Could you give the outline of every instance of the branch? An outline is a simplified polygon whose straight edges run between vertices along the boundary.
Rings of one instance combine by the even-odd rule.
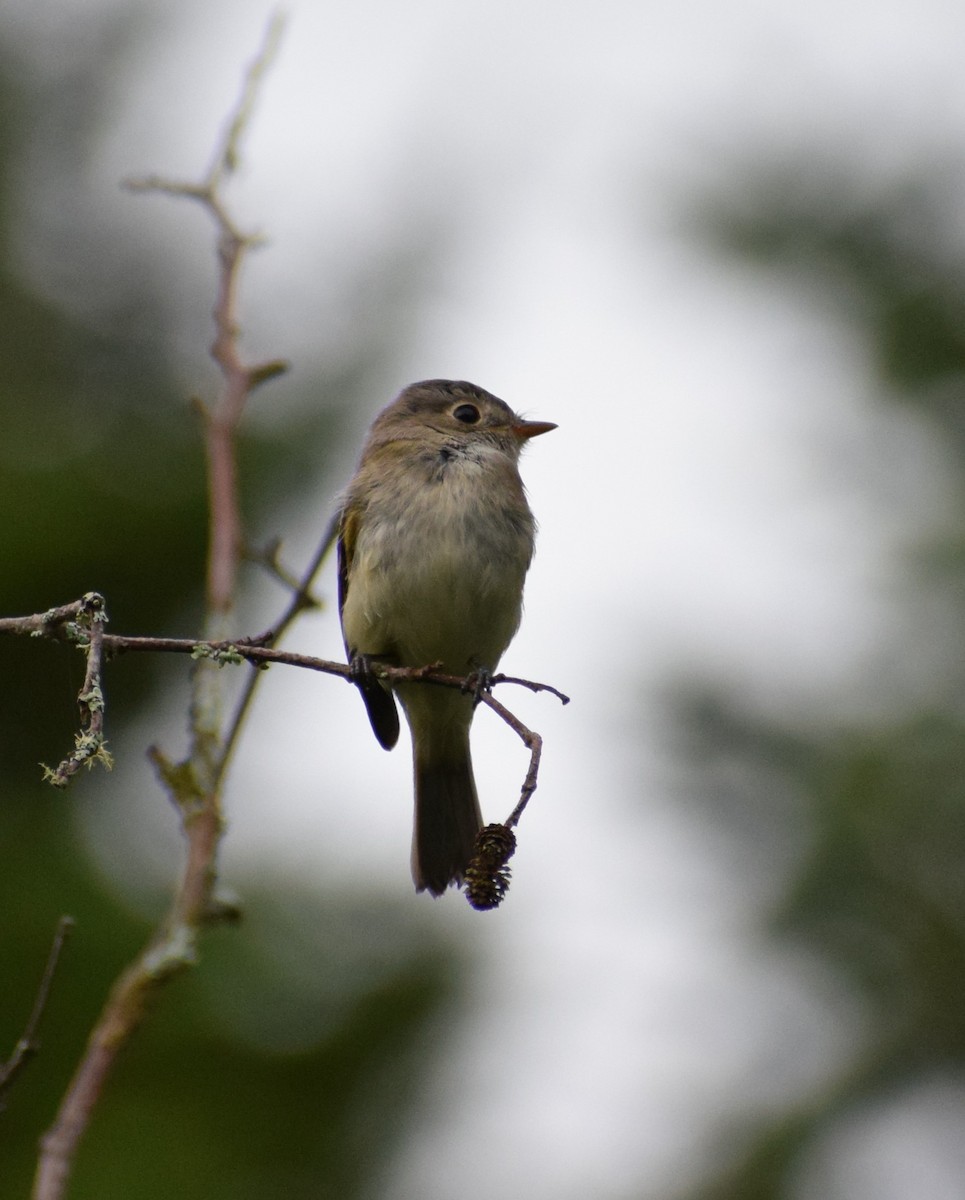
[[[476,852],[466,871],[465,887],[468,903],[477,910],[489,910],[499,906],[509,887],[510,871],[506,864],[515,852],[516,838],[513,832],[537,787],[538,774],[543,744],[541,736],[524,725],[489,692],[485,692],[479,698],[513,729],[530,751],[530,761],[517,805],[503,824],[489,824],[476,837]],[[569,703],[569,697],[552,687],[506,676],[496,676],[491,683],[510,682],[538,691],[546,690],[557,696],[564,705]]]
[[[29,1060],[40,1051],[38,1036],[39,1026],[48,1002],[54,977],[65,941],[74,924],[73,917],[61,916],[48,955],[44,971],[27,1024],[9,1060],[4,1064],[0,1064],[0,1113],[5,1107],[5,1097],[16,1078]]]
[[[277,650],[276,643],[300,612],[310,605],[313,580],[336,538],[331,525],[276,626],[259,636],[230,640],[224,635],[235,603],[238,572],[244,548],[237,470],[237,438],[244,409],[252,391],[287,368],[278,359],[246,366],[240,354],[237,295],[242,264],[261,237],[241,231],[224,204],[219,188],[237,167],[240,143],[250,121],[259,86],[276,50],[282,22],[277,16],[270,22],[260,51],[250,68],[208,173],[198,184],[152,177],[129,182],[130,189],[189,199],[199,203],[214,221],[218,236],[218,272],[211,354],[221,372],[220,392],[211,407],[199,402],[206,456],[210,520],[202,639],[131,637],[103,633],[103,606],[91,610],[89,598],[37,616],[0,622],[0,632],[66,639],[80,632],[87,654],[87,670],[81,694],[81,738],[99,739],[98,752],[103,748],[103,707],[100,679],[102,657],[131,652],[189,653],[194,661],[188,756],[176,762],[155,746],[149,753],[160,781],[180,815],[186,850],[182,875],[167,914],[147,944],[113,984],[52,1125],[42,1142],[32,1200],[63,1200],[75,1155],[120,1052],[143,1020],[149,1001],[166,981],[195,962],[198,938],[205,924],[226,914],[213,900],[218,853],[224,825],[220,790],[261,672],[253,669],[229,721],[224,721],[225,691],[220,666],[247,661],[258,669],[276,662],[352,679],[348,665]],[[478,907],[495,907],[509,882],[505,864],[515,843],[511,831],[536,787],[541,740],[473,679],[445,675],[435,665],[407,669],[373,665],[374,672],[389,682],[411,679],[472,692],[515,730],[530,750],[530,763],[519,803],[505,826],[492,827],[488,841],[481,835],[476,889],[469,900]],[[566,696],[547,685],[500,676],[493,683],[512,682],[536,691],[549,690],[566,704]],[[65,780],[96,752],[82,756],[81,745],[62,766]]]
[[[201,205],[214,221],[218,235],[219,274],[217,295],[213,311],[215,335],[210,352],[222,374],[224,384],[217,406],[211,411],[199,401],[197,407],[203,418],[209,495],[209,547],[207,581],[207,613],[216,622],[231,610],[234,602],[237,569],[243,545],[242,524],[238,494],[235,438],[248,396],[257,387],[285,372],[289,366],[279,359],[251,365],[243,364],[238,347],[237,290],[246,255],[264,241],[258,233],[244,233],[233,219],[220,194],[221,185],[238,167],[241,140],[251,119],[259,88],[276,53],[284,23],[283,17],[276,13],[269,22],[260,51],[248,69],[242,89],[205,178],[199,184],[175,181],[156,176],[126,181],[127,189],[193,200]]]
[[[460,677],[443,673],[436,664],[413,668],[397,668],[374,662],[369,665],[372,672],[390,682],[416,682],[476,692],[478,702],[489,708],[517,734],[530,752],[530,761],[517,805],[504,823],[486,826],[477,839],[477,855],[466,874],[466,894],[473,907],[487,909],[499,905],[510,883],[506,864],[515,849],[514,830],[537,787],[543,740],[491,694],[493,687],[503,684],[521,686],[535,693],[549,692],[566,705],[570,698],[552,685],[503,674],[494,675],[481,690],[477,676]],[[220,666],[245,662],[261,670],[275,663],[337,676],[353,683],[353,674],[348,664],[276,649],[274,644],[302,609],[312,604],[310,585],[334,539],[334,525],[326,533],[285,613],[275,628],[251,637],[219,641],[101,634],[103,651],[112,656],[130,652],[179,653]],[[222,746],[221,758],[215,775],[222,778],[258,681],[258,670],[251,673]],[[177,803],[183,806],[196,800],[191,779],[166,762],[157,750],[153,752],[155,763],[172,793],[183,790]],[[59,635],[60,627],[43,625],[43,614],[33,617],[0,619],[0,632]],[[67,605],[55,612],[73,613],[77,605]]]
[[[0,618],[0,633],[69,641],[86,652],[87,662],[84,682],[78,695],[81,727],[75,738],[75,750],[54,769],[44,766],[44,778],[55,787],[64,788],[83,764],[90,768],[99,762],[110,770],[112,762],[103,733],[104,711],[104,698],[101,679],[103,632],[107,619],[104,597],[95,592],[88,592],[79,600],[30,616]]]
[[[103,607],[103,598],[96,593],[90,592],[80,599],[48,610],[42,613],[21,617],[12,617],[0,618],[0,633],[7,633],[49,638],[60,637],[66,640],[82,640],[79,631],[71,628],[97,602]]]
[[[336,542],[338,530],[338,516],[334,515],[331,520],[297,587],[293,589],[289,604],[274,628],[264,634],[260,644],[267,646],[275,646],[303,611],[318,604],[311,591],[318,573]],[[235,709],[234,714],[224,739],[223,751],[220,769],[222,775],[226,770],[251,706],[258,683],[258,674],[253,670],[249,676]]]
[[[263,670],[274,663],[324,673],[354,682],[349,664],[277,649],[274,645],[300,611],[311,604],[310,585],[332,543],[332,533],[327,531],[285,614],[275,627],[258,635],[230,640],[210,641],[194,639],[104,634],[100,622],[96,626],[103,651],[110,657],[127,653],[180,653],[221,666],[245,662]],[[527,727],[492,695],[491,688],[504,684],[518,685],[536,693],[549,692],[566,705],[571,698],[552,685],[498,673],[489,680],[487,688],[478,692],[478,699],[517,733],[532,755],[518,804],[504,823],[507,828],[515,827],[536,788],[542,745],[541,736]],[[416,668],[398,668],[375,662],[370,664],[371,673],[390,682],[419,682],[466,691],[473,690],[477,678],[451,675],[441,671],[436,663]],[[0,618],[0,633],[58,636],[63,625],[93,593],[88,593],[88,598],[50,611],[66,615],[61,622],[49,622],[49,613],[16,618]],[[223,746],[223,762],[230,752],[258,674],[253,672]],[[80,699],[91,689],[86,679]]]
[[[146,947],[115,981],[49,1132],[43,1137],[34,1185],[33,1200],[63,1200],[75,1156],[118,1055],[143,1018],[148,1000],[167,979],[194,962],[198,933],[213,914],[212,893],[217,872],[217,854],[223,830],[220,788],[223,777],[223,686],[215,663],[203,656],[195,663],[190,718],[190,752],[183,762],[173,764],[156,748],[151,754],[163,784],[180,813],[186,853],[182,876],[166,917]],[[243,547],[236,458],[237,433],[250,391],[286,369],[279,361],[245,366],[238,348],[237,289],[245,256],[260,240],[256,235],[241,233],[220,196],[220,185],[237,167],[240,143],[250,121],[258,89],[277,46],[283,22],[278,15],[270,22],[260,50],[250,68],[209,172],[200,184],[182,184],[155,178],[130,183],[132,190],[162,193],[198,201],[214,220],[218,234],[218,282],[213,315],[216,334],[210,351],[221,372],[222,385],[214,407],[199,406],[203,419],[209,505],[209,526],[204,633],[209,637],[221,636],[234,605],[238,568]],[[108,642],[91,621],[87,679],[79,701],[86,706],[83,735],[100,734],[99,659]]]
[[[109,770],[114,763],[107,748],[103,730],[105,705],[101,677],[104,626],[107,622],[105,602],[100,593],[88,592],[79,603],[83,606],[76,622],[59,627],[74,635],[87,654],[87,663],[84,681],[78,695],[78,705],[80,710],[81,728],[75,739],[75,751],[54,769],[44,767],[44,778],[55,787],[65,788],[83,764],[91,768],[99,761]],[[85,628],[87,633],[86,643],[82,639]]]

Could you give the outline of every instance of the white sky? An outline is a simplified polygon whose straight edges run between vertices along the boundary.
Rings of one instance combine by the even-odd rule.
[[[942,505],[941,467],[903,417],[873,411],[849,331],[779,284],[727,266],[680,235],[674,209],[746,144],[854,147],[870,176],[884,177],[922,144],[958,146],[965,131],[965,9],[953,3],[687,3],[366,1],[338,6],[292,0],[287,33],[253,129],[237,194],[244,216],[271,236],[246,280],[245,327],[256,351],[306,364],[332,348],[323,299],[360,253],[432,211],[452,212],[458,235],[407,344],[358,428],[406,382],[435,375],[470,378],[559,430],[531,445],[523,469],[542,531],[522,629],[503,666],[557,684],[574,697],[568,710],[546,697],[502,696],[546,736],[540,789],[522,825],[513,889],[501,912],[481,919],[452,895],[431,916],[478,945],[484,1003],[453,1039],[432,1091],[423,1137],[394,1168],[386,1200],[412,1196],[483,1200],[498,1175],[500,1194],[542,1200],[626,1195],[674,1181],[736,1091],[763,1104],[816,1076],[851,1032],[802,967],[758,948],[742,924],[768,894],[768,866],[732,862],[691,811],[675,805],[671,770],[660,752],[659,686],[669,672],[744,683],[777,704],[846,709],[867,702],[864,674],[894,616],[887,602],[891,554]],[[273,672],[258,718],[262,736],[239,759],[226,857],[230,871],[275,860],[309,877],[383,875],[404,904],[430,904],[408,891],[409,767],[405,749],[384,756],[337,685]],[[265,23],[264,5],[237,1],[172,9],[117,83],[116,111],[90,169],[91,193],[176,263],[189,214],[116,194],[117,179],[144,172],[197,175]],[[496,820],[510,810],[526,761],[511,735],[482,713],[473,741],[484,810]],[[57,11],[80,30],[91,3],[28,8],[16,19],[47,24],[44,54],[57,58]],[[302,626],[293,645],[338,657],[342,653],[332,616]],[[882,1196],[871,1165],[847,1194]],[[913,486],[895,482],[894,462],[913,465]],[[323,770],[325,796],[307,780]]]

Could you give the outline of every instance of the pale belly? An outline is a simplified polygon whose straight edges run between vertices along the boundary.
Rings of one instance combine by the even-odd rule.
[[[468,502],[460,505],[461,491],[452,488],[445,504],[427,503],[400,513],[393,510],[367,522],[357,541],[348,591],[342,617],[347,642],[363,655],[383,656],[401,666],[419,666],[441,661],[450,672],[464,674],[479,667],[494,669],[518,627],[521,615],[523,582],[532,553],[532,533],[510,514],[491,506],[482,511],[469,495]]]

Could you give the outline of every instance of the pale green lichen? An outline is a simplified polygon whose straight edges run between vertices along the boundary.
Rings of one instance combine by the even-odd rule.
[[[41,762],[43,780],[55,787],[63,789],[67,786],[71,778],[82,765],[92,770],[96,764],[108,770],[113,769],[114,759],[107,747],[107,743],[102,734],[81,732],[75,736],[75,750],[71,757],[63,761],[54,769]]]
[[[103,712],[105,707],[104,697],[100,685],[94,684],[89,691],[79,694],[78,699],[88,710],[90,713]]]
[[[198,643],[192,651],[191,657],[196,660],[206,659],[216,662],[219,666],[230,665],[239,665],[245,661],[243,657],[234,646],[226,646],[220,647],[205,643]]]

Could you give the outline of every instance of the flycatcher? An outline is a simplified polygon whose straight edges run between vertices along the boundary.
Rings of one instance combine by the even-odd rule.
[[[441,662],[443,672],[486,681],[520,625],[524,579],[534,552],[535,524],[517,468],[521,448],[530,438],[557,428],[553,423],[523,420],[501,399],[466,381],[429,380],[410,385],[376,418],[368,434],[356,474],[343,495],[338,540],[339,606],[344,643],[376,737],[385,750],[395,747],[400,726],[392,691],[398,696],[410,728],[413,746],[415,801],[412,872],[416,888],[437,895],[463,880],[482,823],[468,745],[475,695],[420,682],[400,682],[392,688],[369,671],[372,662],[401,667],[419,667]]]

